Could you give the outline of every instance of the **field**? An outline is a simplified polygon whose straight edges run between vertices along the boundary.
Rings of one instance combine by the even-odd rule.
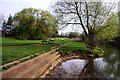
[[[55,43],[51,44],[43,44],[42,45],[41,40],[20,40],[12,39],[8,38],[10,39],[7,38],[3,38],[2,41],[2,64],[8,63],[19,59],[27,56],[36,54],[37,53],[41,54],[46,52],[50,50],[51,50],[52,47],[57,46],[58,46],[63,43],[68,42],[71,40],[66,38],[65,38],[63,42],[60,38],[55,38]]]
[[[20,40],[9,38],[5,38],[1,39],[2,41],[2,65],[6,63],[8,63],[22,58],[32,55],[36,55],[34,54],[39,53],[39,55],[44,53],[50,51],[52,47],[56,46],[60,46],[59,45],[64,43],[69,42],[68,44],[58,50],[60,54],[69,54],[74,52],[83,51],[81,52],[86,51],[85,48],[85,44],[84,42],[76,41],[71,40],[67,38],[65,38],[63,42],[61,39],[62,38],[54,38],[55,40],[56,41],[52,44],[43,44],[42,45],[41,40]]]

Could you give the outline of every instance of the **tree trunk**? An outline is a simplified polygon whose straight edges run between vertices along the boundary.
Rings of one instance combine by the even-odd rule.
[[[85,66],[82,71],[79,75],[80,80],[81,78],[89,78],[89,80],[95,80],[93,79],[98,80],[99,80],[97,76],[100,76],[95,74],[97,74],[96,68],[95,70],[94,65],[94,58],[90,58],[92,59],[89,59],[87,64]],[[84,80],[85,79],[83,79],[83,80]]]
[[[91,48],[95,47],[95,36],[93,32],[90,32],[87,36],[87,48],[89,49],[93,49]]]

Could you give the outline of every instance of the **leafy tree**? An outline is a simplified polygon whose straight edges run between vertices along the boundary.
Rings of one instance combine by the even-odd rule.
[[[17,13],[14,17],[14,21],[20,22],[17,24],[20,26],[15,28],[17,28],[17,29],[14,30],[19,30],[18,28],[19,28],[20,28],[21,31],[21,26],[23,29],[22,30],[26,31],[24,33],[24,35],[28,35],[26,37],[29,39],[33,39],[33,36],[36,28],[35,25],[35,16],[33,16],[37,14],[37,9],[30,8],[26,9],[23,9],[21,12]],[[22,33],[17,36],[19,36],[23,35],[23,33]],[[19,32],[17,31],[14,33]],[[25,38],[25,37],[24,36],[24,38]]]
[[[29,9],[24,9],[20,12],[15,15],[14,17],[14,21],[18,22],[18,25],[20,26],[16,27],[16,30],[15,28],[14,33],[20,32],[18,31],[21,30],[24,32],[22,33],[20,33],[15,36],[21,36],[26,39],[26,38],[29,39],[41,39],[46,38],[49,34],[53,34],[49,32],[51,31],[56,32],[52,30],[56,29],[57,32],[57,22],[55,22],[56,18],[53,16],[47,11],[40,10],[32,8],[27,8]],[[21,29],[18,29],[19,28]]]
[[[57,17],[58,17],[59,21],[59,23],[65,27],[66,26],[70,24],[74,25],[78,25],[78,26],[82,27],[83,30],[87,38],[87,44],[90,49],[92,49],[95,45],[95,34],[100,30],[97,28],[103,25],[108,21],[110,20],[110,16],[113,8],[114,8],[114,3],[110,3],[96,2],[86,2],[88,1],[80,2],[72,1],[74,2],[61,1],[63,2],[59,2],[55,3],[55,5],[53,7]]]
[[[7,22],[7,25],[12,26],[13,20],[12,16],[10,15]]]
[[[53,16],[47,11],[41,11],[40,17],[41,18],[37,19],[37,24],[36,27],[37,25],[35,36],[36,34],[36,38],[38,35],[41,39],[43,36],[43,38],[48,37],[53,37],[57,32],[57,26],[58,22],[57,24],[57,19]],[[41,36],[42,37],[40,37],[40,36]]]
[[[49,31],[49,34],[51,34],[47,36],[51,37],[55,37],[58,33],[58,20],[53,16],[51,16],[50,26],[51,25],[49,28],[50,33]]]
[[[113,43],[114,39],[114,38],[118,37],[118,25],[119,21],[118,23],[119,19],[118,21],[118,16],[119,15],[115,14],[111,17],[111,20],[108,20],[110,21],[106,23],[110,25],[106,27],[104,26],[102,27],[100,32],[98,33],[97,38],[99,40],[103,42],[111,42],[112,41]]]
[[[6,26],[7,28],[6,22],[5,20],[2,24],[2,36],[6,36],[5,32]]]
[[[13,28],[12,22],[13,24],[13,19],[11,15],[10,15],[7,22],[5,21],[3,22],[2,29],[2,35],[6,37],[12,37],[13,36],[12,32]]]

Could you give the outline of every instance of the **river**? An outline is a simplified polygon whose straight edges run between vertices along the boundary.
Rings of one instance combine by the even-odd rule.
[[[103,57],[92,59],[87,60],[81,59],[74,59],[63,62],[60,66],[56,67],[56,70],[55,68],[51,75],[52,78],[96,78],[94,79],[103,78],[115,78],[119,80],[120,80],[120,64],[119,66],[120,62],[120,48],[115,47],[113,46],[114,47],[107,45],[99,45],[99,47],[103,49],[105,53]]]

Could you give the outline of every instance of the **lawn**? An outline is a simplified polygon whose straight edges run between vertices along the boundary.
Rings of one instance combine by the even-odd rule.
[[[71,40],[67,38],[65,38],[63,42],[60,38],[55,38],[55,43],[51,44],[43,44],[42,45],[41,40],[20,40],[12,39],[8,38],[10,39],[6,38],[3,38],[2,41],[2,64],[8,63],[19,59],[30,55],[35,55],[33,54],[39,53],[41,54],[46,52],[50,50],[52,50],[50,49],[54,46],[58,46],[63,43],[68,42]]]
[[[64,46],[58,50],[60,54],[68,54],[66,55],[73,53],[81,53],[87,56],[91,56],[92,54],[90,51],[85,48],[85,42],[79,41],[71,41],[71,42]]]
[[[2,46],[8,46],[21,45],[33,44],[37,43],[41,43],[41,41],[39,40],[19,40],[11,38],[2,38]],[[0,39],[1,39],[1,38],[0,37]]]
[[[85,51],[85,43],[80,41],[71,41],[70,43],[59,49],[59,52],[62,54],[67,54],[80,51]]]
[[[69,54],[75,52],[73,53],[77,52],[80,52],[87,53],[85,49],[85,43],[80,41],[74,41],[67,38],[63,39],[65,40],[63,41],[59,38],[53,38],[55,39],[55,43],[51,44],[43,44],[42,45],[41,40],[19,40],[8,38],[3,38],[2,41],[2,64],[8,63],[14,61],[28,56],[33,55],[37,53],[42,54],[51,50],[51,48],[55,46],[59,46],[59,45],[64,43],[69,42],[69,43],[58,50],[60,54]]]
[[[1,41],[2,39],[2,46],[15,46],[24,45],[37,44],[41,43],[41,40],[19,40],[11,38],[0,38]],[[60,38],[55,38],[57,44],[58,44],[69,41],[69,39],[67,38],[63,39],[65,40],[63,41],[62,42]],[[0,42],[0,44],[1,44],[1,43]]]

